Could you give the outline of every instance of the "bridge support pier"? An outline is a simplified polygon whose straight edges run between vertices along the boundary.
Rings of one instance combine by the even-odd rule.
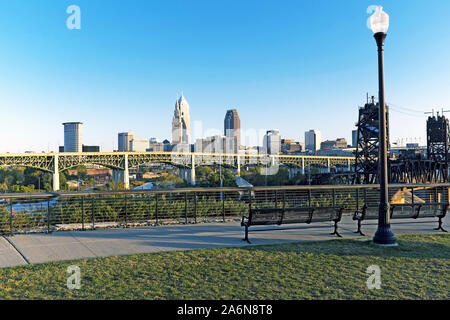
[[[117,169],[113,169],[113,179],[115,182],[116,189],[118,186],[119,182],[123,182],[124,183],[124,187],[125,189],[129,189],[129,177],[128,158],[128,154],[125,154],[124,163],[124,170]]]
[[[54,158],[54,163],[53,180],[53,191],[57,192],[58,191],[60,190],[60,185],[59,172],[58,155],[55,155]]]
[[[331,173],[331,170],[330,159],[327,159],[327,166],[326,173]]]
[[[192,154],[191,163],[191,168],[189,174],[190,181],[189,181],[191,185],[195,185],[196,184],[196,180],[195,163],[195,156],[196,155]]]
[[[237,170],[236,172],[237,176],[240,176],[241,167],[240,162],[240,156],[237,156]]]

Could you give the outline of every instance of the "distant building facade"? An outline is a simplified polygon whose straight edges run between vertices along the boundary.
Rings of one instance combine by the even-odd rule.
[[[118,134],[118,151],[121,152],[126,152],[130,151],[130,143],[134,138],[134,133],[130,132],[123,132]]]
[[[281,148],[281,137],[279,133],[279,130],[268,130],[265,135],[263,141],[263,149],[267,154],[271,154],[275,155],[280,154]]]
[[[65,122],[67,123],[63,123],[64,129],[64,152],[82,152],[82,127],[83,123],[79,122]]]
[[[321,142],[321,132],[317,130],[310,130],[306,132],[305,133],[305,149],[308,150],[312,151],[313,153],[317,152],[320,148]]]
[[[339,138],[335,140],[328,140],[321,143],[321,148],[319,148],[323,150],[330,149],[344,149],[348,147],[347,142],[345,138]]]
[[[199,153],[221,153],[221,154],[225,153],[225,147],[227,139],[225,136],[218,135],[216,136],[207,137],[202,139],[197,139],[194,145],[194,150],[192,151]]]
[[[358,131],[359,130],[353,130],[352,133],[352,147],[355,148],[357,147]]]
[[[292,139],[281,139],[281,153],[284,154],[293,154],[300,153],[303,151],[302,144],[301,146],[300,142],[297,142]]]
[[[82,152],[100,152],[100,147],[98,146],[92,146],[82,145]]]
[[[189,105],[186,99],[185,99],[183,95],[176,101],[175,107],[174,114],[172,122],[172,144],[176,145],[183,144],[190,144],[190,122]]]
[[[227,137],[225,149],[226,149],[226,153],[232,153],[237,154],[241,144],[241,126],[240,119],[238,113],[236,109],[232,109],[227,111],[224,121],[224,133],[225,137]]]
[[[134,139],[130,141],[130,152],[146,152],[146,151],[149,147],[149,141],[146,139]]]

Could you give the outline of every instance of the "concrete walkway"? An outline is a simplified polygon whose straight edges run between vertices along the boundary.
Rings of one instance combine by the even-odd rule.
[[[64,231],[47,234],[28,234],[0,237],[0,267],[7,267],[46,262],[100,257],[164,251],[205,248],[247,246],[246,242],[242,241],[244,230],[237,220],[229,223],[205,223],[193,225],[176,225],[119,229],[107,229],[91,231]],[[333,223],[318,223],[309,225],[295,225],[259,227],[250,228],[249,237],[253,245],[272,244],[295,241],[310,240],[322,240],[339,239],[329,234],[333,231]],[[439,234],[443,232],[433,230],[437,225],[436,219],[421,219],[415,220],[393,220],[392,228],[396,235],[409,234]],[[352,220],[350,216],[344,216],[342,221],[339,225],[339,231],[344,238],[352,238],[361,239],[365,237],[353,233],[356,229],[356,222]],[[371,221],[363,224],[363,231],[370,239],[376,230],[376,221]],[[449,215],[444,222],[444,229],[450,230]],[[251,232],[252,229],[267,230],[263,232]]]

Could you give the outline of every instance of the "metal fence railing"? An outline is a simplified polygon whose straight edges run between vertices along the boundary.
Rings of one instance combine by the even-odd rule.
[[[156,225],[164,223],[195,223],[203,221],[225,221],[232,218],[238,218],[248,214],[250,204],[255,208],[317,206],[330,206],[339,205],[344,207],[344,213],[349,214],[361,209],[364,205],[377,204],[379,199],[379,185],[358,185],[356,186],[295,186],[273,187],[231,188],[188,188],[184,189],[96,192],[6,194],[0,194],[0,233],[48,232],[67,229],[82,230],[103,227],[130,227],[140,225]],[[393,203],[423,202],[421,203],[449,202],[450,184],[410,185],[389,185],[389,199]]]

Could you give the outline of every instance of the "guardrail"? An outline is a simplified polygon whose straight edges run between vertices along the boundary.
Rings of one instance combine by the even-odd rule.
[[[330,186],[297,186],[234,188],[190,188],[162,190],[109,191],[9,194],[0,194],[0,233],[6,234],[36,232],[50,232],[60,230],[82,230],[106,227],[126,227],[152,225],[171,223],[195,223],[203,221],[225,221],[248,214],[249,204],[254,208],[275,207],[327,206],[336,205],[344,206],[344,213],[349,214],[361,209],[364,204],[377,204],[379,197],[379,185],[360,185],[350,186],[332,185]],[[389,186],[391,203],[419,202],[426,203],[449,201],[450,184],[398,184]]]

